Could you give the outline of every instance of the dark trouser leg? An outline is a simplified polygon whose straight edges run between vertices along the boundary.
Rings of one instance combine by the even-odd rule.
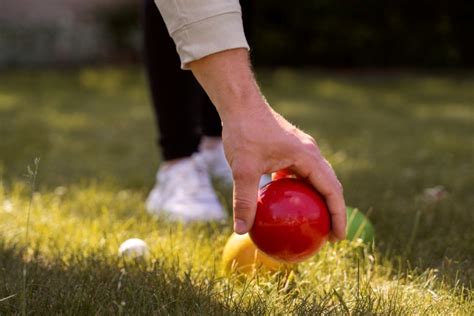
[[[153,104],[156,116],[157,128],[160,134],[159,143],[162,149],[163,160],[168,160],[190,156],[197,151],[202,134],[208,136],[221,136],[222,128],[219,116],[214,106],[190,71],[184,71],[180,69],[180,63],[174,43],[168,33],[164,22],[153,0],[144,0],[143,20],[144,36],[144,54]],[[254,0],[241,0],[243,14],[244,26],[247,38],[250,42],[251,20],[251,9]]]
[[[159,145],[161,146],[163,159],[168,160],[190,156],[197,151],[201,136],[200,111],[202,100],[206,95],[190,71],[184,71],[180,69],[180,61],[173,41],[169,35],[164,22],[153,0],[144,0],[143,20],[144,36],[144,56],[153,105],[156,117],[157,128],[159,132]]]

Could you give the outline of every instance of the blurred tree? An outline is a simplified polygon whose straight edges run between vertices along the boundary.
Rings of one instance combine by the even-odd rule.
[[[256,29],[253,40],[252,57],[258,65],[266,65],[362,67],[474,67],[474,1],[463,0],[437,1],[422,0],[416,1],[403,0],[395,1],[360,0],[301,0],[294,3],[266,0],[253,0],[256,10],[253,18]],[[0,65],[16,64],[97,61],[135,61],[140,55],[139,0],[120,0],[78,1],[65,2],[55,0],[46,7],[39,1],[36,9],[32,10],[34,0],[21,0],[3,7],[0,11]],[[19,19],[28,12],[35,20],[42,15],[41,24],[37,22],[25,25],[30,18]]]
[[[419,66],[423,67],[438,66],[473,66],[474,46],[474,1],[425,1],[328,0],[301,0],[293,5],[267,0],[258,0],[257,5],[257,32],[254,47],[254,59],[260,64],[312,65],[329,66]]]

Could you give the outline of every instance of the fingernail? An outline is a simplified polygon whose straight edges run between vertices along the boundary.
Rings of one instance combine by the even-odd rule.
[[[234,223],[234,231],[238,234],[243,234],[247,232],[247,227],[246,222],[240,219],[236,219]]]

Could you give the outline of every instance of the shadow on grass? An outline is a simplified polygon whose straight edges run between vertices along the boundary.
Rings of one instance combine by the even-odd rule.
[[[226,293],[217,293],[215,287],[215,280],[210,279],[199,282],[193,275],[193,281],[186,275],[178,276],[177,272],[163,267],[162,263],[157,262],[150,267],[145,268],[138,263],[130,262],[128,268],[120,268],[122,263],[96,255],[86,259],[78,257],[69,265],[58,260],[44,264],[37,253],[28,266],[27,299],[27,314],[119,314],[123,313],[135,315],[142,314],[190,315],[195,314],[245,314],[251,312],[262,312],[257,305],[248,307],[239,306],[232,300],[217,301],[214,296]],[[19,252],[15,249],[3,247],[0,242],[0,299],[10,297],[0,302],[0,314],[20,314],[22,303],[22,267],[24,263]]]

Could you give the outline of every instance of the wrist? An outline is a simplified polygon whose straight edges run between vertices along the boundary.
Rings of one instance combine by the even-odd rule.
[[[246,119],[253,113],[266,109],[268,106],[261,93],[255,80],[250,64],[247,50],[243,49],[234,49],[213,54],[191,63],[189,65],[193,73],[208,94],[218,111],[223,122],[229,122],[239,117]]]
[[[221,99],[216,100],[216,107],[223,123],[227,123],[238,120],[247,120],[254,116],[258,116],[270,110],[270,108],[263,96],[262,96],[257,86],[247,88],[242,87],[242,91],[235,91],[238,93],[225,93]]]

